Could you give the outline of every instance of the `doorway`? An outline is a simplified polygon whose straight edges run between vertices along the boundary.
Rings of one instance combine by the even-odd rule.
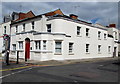
[[[27,61],[27,59],[30,59],[30,40],[31,39],[27,38],[25,40],[25,61]]]

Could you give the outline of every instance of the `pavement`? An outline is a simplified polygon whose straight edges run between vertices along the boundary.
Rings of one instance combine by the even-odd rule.
[[[19,63],[29,64],[36,65],[42,65],[55,66],[59,65],[72,64],[77,63],[90,62],[96,62],[101,61],[114,60],[119,60],[120,58],[116,57],[112,58],[114,57],[108,57],[104,58],[94,58],[82,59],[68,60],[57,60],[43,61],[30,60],[29,59],[26,63],[24,59],[19,59]],[[12,62],[16,62],[17,59],[13,58],[10,58],[11,63]]]

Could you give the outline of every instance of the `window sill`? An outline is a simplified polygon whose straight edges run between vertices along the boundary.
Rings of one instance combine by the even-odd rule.
[[[67,55],[74,55],[74,53],[70,53]]]
[[[90,36],[86,36],[86,38],[90,38]]]
[[[77,35],[77,37],[83,37],[81,35]]]
[[[30,52],[35,52],[46,53],[52,53],[52,51],[46,50],[30,50]]]
[[[99,37],[98,40],[101,40]]]
[[[97,53],[100,54],[101,54],[101,52]]]
[[[20,50],[15,50],[18,51],[25,51],[22,49],[18,49]]]
[[[56,53],[53,55],[62,55],[62,53]]]
[[[16,54],[16,51],[12,50],[9,52],[14,55]]]
[[[9,51],[15,52],[17,50],[11,50]]]
[[[91,54],[88,52],[86,52],[86,54]]]

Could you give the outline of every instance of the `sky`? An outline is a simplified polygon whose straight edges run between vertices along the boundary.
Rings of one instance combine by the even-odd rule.
[[[78,15],[78,18],[81,20],[88,21],[86,22],[91,22],[92,18],[93,19],[99,18],[96,23],[102,24],[102,25],[106,26],[111,23],[114,23],[118,25],[118,9],[119,7],[120,9],[120,5],[118,8],[118,3],[119,2],[97,2],[99,1],[93,2],[49,2],[51,1],[45,2],[37,2],[31,1],[33,2],[4,2],[0,3],[1,8],[2,6],[1,12],[2,12],[0,16],[3,16],[1,17],[0,18],[0,23],[2,22],[2,18],[4,15],[8,15],[12,13],[13,11],[16,12],[23,12],[25,13],[31,10],[35,15],[39,15],[47,12],[53,11],[59,8],[61,9],[61,10],[65,15],[74,14]],[[120,28],[120,25],[119,26]]]

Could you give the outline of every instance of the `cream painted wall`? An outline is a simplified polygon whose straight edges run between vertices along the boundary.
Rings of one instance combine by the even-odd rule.
[[[12,21],[0,24],[0,36],[1,36],[3,36],[4,32],[4,26],[6,26],[6,34],[10,35],[10,26],[11,22]],[[2,50],[4,50],[5,47],[3,45],[3,38],[1,37],[0,40],[0,52],[1,54]]]
[[[35,35],[32,33],[30,33],[20,34],[14,37],[12,37],[11,46],[12,46],[12,43],[16,43],[17,45],[17,50],[19,50],[18,47],[18,41],[23,41],[24,43],[24,47],[20,54],[21,58],[24,58],[25,52],[25,38],[29,37],[31,41],[31,45],[32,49],[30,52],[31,58],[29,59],[34,60],[44,61],[47,60],[60,60],[77,59],[93,58],[106,57],[112,57],[113,55],[113,44],[114,46],[113,39],[108,37],[106,38],[108,39],[104,39],[104,33],[108,34],[107,30],[103,30],[95,27],[93,27],[86,25],[73,22],[61,19],[55,19],[47,21],[47,18],[43,16],[42,20],[41,18],[34,19],[35,23],[35,28],[34,30],[38,32],[47,32],[47,28],[46,24],[51,24],[51,30],[53,34],[49,33],[43,34],[39,34]],[[41,43],[43,40],[47,40],[47,50],[35,50],[35,41],[37,40],[41,40]],[[59,54],[55,54],[55,42],[56,40],[60,40],[62,43],[62,53],[58,55]],[[26,32],[32,30],[31,27],[31,22],[32,20],[25,22],[26,24]],[[75,43],[73,45],[73,53],[71,54],[69,54],[69,42]],[[79,37],[77,34],[77,26],[80,26],[81,28],[81,34]],[[90,44],[89,53],[86,53],[86,44]],[[89,37],[86,37],[86,28],[89,28]],[[99,41],[98,36],[98,31],[101,31],[101,38]],[[101,45],[101,53],[98,53],[98,45]],[[15,34],[14,31],[15,28],[13,24],[12,29],[12,34]],[[21,24],[18,24],[16,25],[20,26],[19,32],[21,32],[22,27]],[[111,46],[111,51],[109,54],[108,50],[108,46]],[[65,34],[66,34],[67,35],[58,35],[57,35],[53,33]],[[67,37],[65,36],[68,35],[72,36],[71,37]],[[13,57],[16,57],[12,55],[10,55]],[[12,47],[11,48],[12,51]]]

